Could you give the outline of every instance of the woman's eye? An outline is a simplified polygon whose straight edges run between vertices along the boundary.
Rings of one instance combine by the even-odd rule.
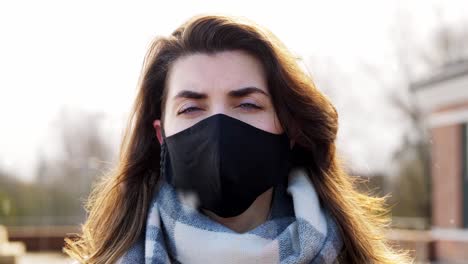
[[[261,109],[261,107],[251,103],[243,103],[239,105],[239,107],[249,109]]]
[[[177,113],[177,115],[188,113],[199,110],[201,109],[197,107],[188,107],[184,109]]]

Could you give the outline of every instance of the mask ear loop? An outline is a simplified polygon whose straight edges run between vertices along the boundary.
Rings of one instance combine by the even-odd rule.
[[[166,139],[164,131],[164,130],[161,126],[161,131],[163,140],[162,140],[161,144],[160,161],[160,178],[161,176],[164,180],[168,180],[166,174],[166,166],[167,152]]]
[[[163,142],[166,137],[165,136],[164,128],[161,123],[161,132],[163,140]]]
[[[165,141],[164,139],[160,145],[160,151],[159,170],[159,177],[155,178],[157,182],[158,181],[165,175],[165,165],[164,167],[166,156],[166,150]],[[156,175],[155,170],[156,169],[152,166],[148,169],[148,173],[153,177],[153,175]],[[153,142],[154,145],[159,144],[159,142],[156,134],[153,134],[152,138]],[[161,128],[163,138],[165,138],[164,130],[162,129]]]

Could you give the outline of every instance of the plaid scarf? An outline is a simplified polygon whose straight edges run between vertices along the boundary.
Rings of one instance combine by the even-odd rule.
[[[266,222],[245,233],[238,233],[222,225],[185,203],[181,202],[180,197],[171,185],[162,180],[150,207],[145,231],[137,242],[116,262],[121,264],[140,263],[280,263],[338,263],[338,257],[343,245],[336,223],[329,213],[321,206],[314,188],[304,168],[295,168],[289,173],[288,186],[278,186],[274,188],[272,204],[270,214]]]

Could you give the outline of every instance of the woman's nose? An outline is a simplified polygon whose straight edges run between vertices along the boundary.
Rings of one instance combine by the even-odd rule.
[[[229,110],[227,106],[223,104],[217,104],[212,107],[210,112],[210,116],[213,115],[219,114],[230,115],[228,116],[232,115]]]

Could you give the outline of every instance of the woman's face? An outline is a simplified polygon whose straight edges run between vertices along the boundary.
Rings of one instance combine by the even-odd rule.
[[[185,129],[210,116],[221,113],[240,120],[270,133],[281,134],[283,130],[275,112],[267,85],[267,82],[263,67],[258,59],[242,51],[221,51],[212,55],[198,53],[179,58],[171,66],[168,73],[166,85],[167,95],[164,113],[164,126],[166,138]],[[155,120],[153,124],[160,142],[162,142],[160,120]]]

